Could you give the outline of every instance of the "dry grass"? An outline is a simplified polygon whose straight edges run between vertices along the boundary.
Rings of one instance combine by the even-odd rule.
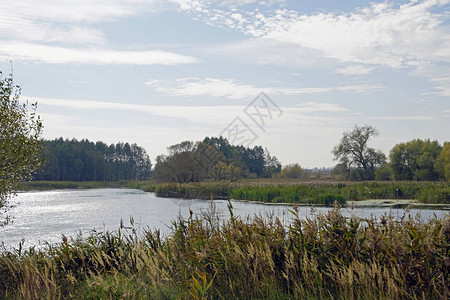
[[[277,219],[269,216],[244,219],[234,217],[230,203],[230,216],[229,220],[219,220],[213,206],[201,216],[175,220],[170,236],[161,237],[158,231],[147,231],[139,238],[134,230],[123,234],[124,227],[115,233],[92,232],[89,238],[69,240],[64,238],[62,242],[45,250],[32,250],[0,253],[0,298],[13,299],[168,299],[190,298],[195,299],[382,299],[448,299],[450,295],[449,277],[450,263],[450,218],[425,222],[420,219],[404,219],[399,222],[387,215],[379,220],[371,219],[344,218],[337,207],[327,214],[304,220],[296,218],[287,226]],[[295,206],[292,213],[296,214]]]

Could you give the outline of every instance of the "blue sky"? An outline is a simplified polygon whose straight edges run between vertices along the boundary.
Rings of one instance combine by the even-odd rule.
[[[0,70],[8,74],[12,62],[15,81],[22,86],[22,100],[38,101],[38,111],[44,122],[44,138],[87,138],[94,141],[136,143],[146,148],[153,161],[166,147],[184,140],[201,140],[206,136],[226,135],[234,130],[251,132],[255,138],[251,145],[263,145],[284,164],[297,162],[306,167],[334,166],[332,147],[339,143],[342,133],[356,125],[370,124],[381,132],[370,145],[387,153],[395,144],[417,138],[437,139],[442,143],[450,140],[450,0],[374,1],[334,1],[172,0],[159,1],[147,0],[65,0],[19,0],[3,4],[0,13]],[[263,91],[272,101],[256,98]]]

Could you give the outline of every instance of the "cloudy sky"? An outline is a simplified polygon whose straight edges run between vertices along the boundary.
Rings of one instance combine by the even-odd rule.
[[[11,62],[16,83],[22,85],[22,100],[38,101],[38,111],[44,122],[44,138],[87,138],[93,141],[137,143],[145,148],[152,159],[164,152],[166,147],[184,140],[201,140],[206,136],[223,135],[236,143],[265,146],[285,164],[297,162],[306,167],[334,166],[331,150],[340,140],[342,133],[356,125],[370,124],[377,128],[381,134],[370,143],[387,154],[396,143],[418,138],[438,139],[441,143],[450,139],[450,0],[371,1],[299,0],[294,1],[274,0],[259,1],[249,0],[64,0],[20,0],[12,1],[0,0],[0,71],[11,72]]]

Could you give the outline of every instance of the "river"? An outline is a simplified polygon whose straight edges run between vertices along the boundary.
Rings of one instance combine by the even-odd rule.
[[[134,189],[93,189],[89,190],[62,190],[31,192],[20,193],[10,199],[9,203],[11,207],[7,213],[12,219],[11,223],[0,229],[0,240],[8,251],[18,246],[20,241],[24,239],[24,247],[34,246],[43,247],[48,243],[59,243],[63,234],[67,236],[75,236],[79,233],[86,235],[92,230],[118,230],[121,218],[126,226],[130,226],[130,217],[134,218],[134,227],[139,232],[146,228],[158,229],[165,234],[170,232],[171,222],[179,216],[187,218],[191,209],[195,214],[206,213],[210,207],[210,201],[204,200],[187,200],[156,197],[154,193],[149,193]],[[403,209],[381,208],[344,208],[343,212],[345,216],[356,215],[365,219],[372,215],[379,217],[386,213],[391,213],[396,217],[402,217],[406,213],[414,217],[418,212],[423,219],[442,218],[449,212],[437,209],[411,209],[408,213]],[[273,213],[287,223],[292,216],[290,210],[293,206],[281,205],[268,205],[239,201],[232,201],[234,215],[244,217],[260,214],[264,216]],[[316,214],[327,211],[331,208],[317,207],[312,212],[311,207],[299,207],[299,214],[302,218],[311,217],[312,213]],[[214,200],[216,210],[223,220],[229,217],[226,200]]]

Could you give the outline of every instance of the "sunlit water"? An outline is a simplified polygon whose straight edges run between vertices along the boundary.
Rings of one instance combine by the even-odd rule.
[[[204,200],[187,200],[156,197],[153,193],[148,193],[133,189],[93,189],[91,190],[57,190],[53,191],[20,193],[9,201],[12,208],[7,212],[12,218],[12,223],[0,229],[0,239],[8,250],[19,245],[20,240],[24,240],[24,247],[34,246],[39,247],[45,246],[45,242],[54,243],[60,242],[63,234],[67,236],[75,236],[81,232],[85,236],[92,230],[113,231],[119,228],[121,218],[126,226],[130,226],[130,217],[134,218],[134,227],[140,232],[145,228],[158,229],[163,233],[170,233],[171,222],[179,216],[188,217],[190,208],[196,215],[207,212],[210,207],[210,201]],[[274,214],[287,223],[292,216],[292,206],[280,205],[268,205],[238,201],[232,201],[234,215],[244,217],[248,216]],[[395,217],[402,217],[406,213],[414,217],[418,212],[423,219],[442,218],[449,211],[422,209],[424,210],[413,209],[408,212],[402,209],[378,208],[364,208],[352,209],[343,208],[344,215],[349,216],[353,214],[366,219],[372,215],[379,217],[386,213],[390,213]],[[214,200],[216,210],[223,220],[229,218],[226,200]],[[311,217],[312,213],[327,212],[331,208],[316,207],[315,212],[311,212],[311,207],[299,207],[299,214],[302,218]]]

